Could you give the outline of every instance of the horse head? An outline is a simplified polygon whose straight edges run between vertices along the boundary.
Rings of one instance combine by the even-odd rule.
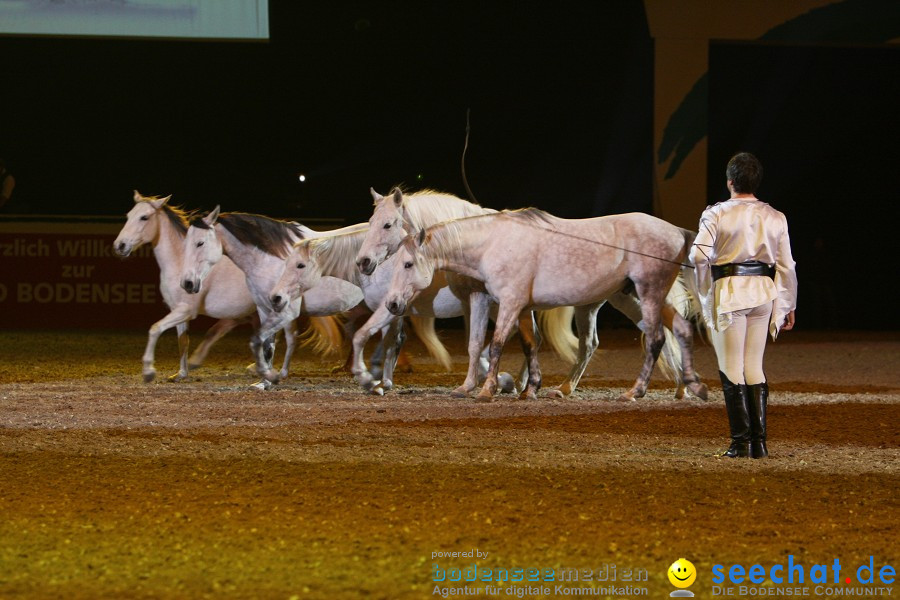
[[[157,238],[159,231],[159,216],[164,206],[170,199],[171,195],[163,198],[142,196],[138,191],[134,189],[134,198],[135,206],[127,213],[126,222],[113,243],[114,252],[119,256],[124,258],[129,256],[135,249],[146,243],[151,243]]]
[[[404,197],[402,191],[396,187],[388,198],[377,193],[374,189],[370,189],[375,205],[375,209],[369,221],[369,231],[357,255],[357,266],[360,272],[366,275],[371,275],[377,266],[383,262],[387,257],[395,253],[406,236],[411,233],[404,209]]]
[[[318,257],[321,247],[329,242],[328,237],[310,240],[303,240],[294,244],[288,257],[284,263],[284,269],[280,278],[273,288],[270,295],[270,303],[275,311],[279,312],[311,288],[318,284],[322,277],[322,270]]]
[[[204,280],[214,266],[223,256],[222,245],[215,231],[215,225],[221,208],[217,206],[204,217],[192,220],[185,236],[181,283],[182,288],[189,293],[199,293]]]
[[[434,274],[434,263],[421,249],[432,239],[427,230],[423,229],[416,234],[406,236],[395,254],[396,261],[390,287],[385,297],[385,306],[393,314],[399,316],[405,314],[408,306],[417,297],[419,293],[431,284]]]

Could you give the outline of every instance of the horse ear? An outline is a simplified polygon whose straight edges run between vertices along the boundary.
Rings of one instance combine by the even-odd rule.
[[[415,237],[416,247],[421,247],[425,242],[427,238],[427,232],[423,227],[418,233]]]
[[[217,205],[214,209],[203,218],[203,222],[210,226],[214,225],[220,213],[220,205]]]
[[[137,203],[141,202],[143,200],[143,196],[139,193],[139,191],[135,189],[134,192],[134,202]]]
[[[403,205],[403,196],[402,191],[398,188],[394,188],[392,195],[392,198],[396,207],[399,208]]]
[[[151,206],[155,209],[158,210],[170,200],[171,195],[166,197],[153,200],[150,201]]]
[[[385,198],[377,192],[372,188],[370,186],[370,192],[373,199],[374,204],[378,204]]]

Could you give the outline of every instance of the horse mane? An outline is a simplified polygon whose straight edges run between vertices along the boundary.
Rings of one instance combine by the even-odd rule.
[[[173,206],[165,202],[161,208],[164,214],[182,237],[185,235],[190,222],[195,216],[195,211],[188,212],[181,207]],[[163,197],[159,196],[141,196],[141,202],[149,202],[159,200]]]
[[[493,209],[489,209],[449,194],[430,189],[425,189],[409,195],[404,195],[403,205],[409,215],[412,227],[416,230],[438,223],[446,221],[498,212]]]
[[[425,229],[431,236],[431,242],[426,244],[424,248],[428,256],[435,258],[448,258],[454,256],[455,251],[460,248],[463,232],[467,225],[473,223],[477,225],[481,222],[489,223],[495,219],[506,218],[523,221],[541,228],[552,226],[553,215],[537,208],[530,207],[521,209],[500,211],[484,214],[478,214],[466,217],[440,222]]]
[[[163,212],[179,234],[183,237],[186,235],[190,220],[194,217],[195,212],[189,212],[180,207],[172,206],[167,203],[162,206]]]
[[[243,245],[258,248],[269,254],[283,259],[287,258],[291,247],[298,239],[305,239],[304,230],[298,223],[284,220],[275,219],[261,215],[235,212],[220,214],[217,220],[221,225]],[[198,219],[192,224],[196,225],[203,220]]]
[[[357,231],[315,238],[303,241],[309,248],[311,256],[315,257],[320,266],[321,272],[355,284],[359,283],[359,272],[356,266],[356,257],[369,229],[365,227]]]

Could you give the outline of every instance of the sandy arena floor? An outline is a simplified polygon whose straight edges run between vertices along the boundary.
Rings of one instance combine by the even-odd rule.
[[[337,358],[321,359],[304,352],[294,363],[294,376],[272,392],[249,390],[247,329],[231,333],[187,383],[164,381],[175,369],[175,334],[166,333],[156,354],[160,382],[143,384],[139,373],[144,333],[0,333],[0,598],[431,598],[437,591],[466,584],[433,581],[434,573],[475,566],[479,569],[586,569],[616,574],[617,580],[571,583],[562,591],[548,583],[469,584],[480,596],[554,598],[600,592],[590,597],[668,597],[667,568],[681,556],[696,565],[695,598],[716,598],[711,571],[714,564],[786,564],[832,564],[836,557],[850,571],[873,557],[875,566],[900,564],[900,459],[900,336],[895,334],[790,332],[768,348],[767,365],[770,387],[770,460],[726,460],[714,455],[727,445],[727,423],[711,347],[697,348],[697,366],[711,390],[710,401],[672,399],[673,386],[657,374],[647,398],[627,405],[613,401],[636,376],[641,358],[636,334],[625,330],[601,330],[601,348],[573,398],[522,403],[507,395],[488,405],[447,396],[465,375],[461,331],[444,334],[455,361],[453,373],[440,372],[414,339],[409,345],[416,372],[397,375],[398,389],[382,398],[363,394],[347,376],[329,373]],[[551,353],[541,353],[545,387],[559,383],[565,368]],[[503,368],[514,371],[521,356],[516,344],[508,347]],[[439,558],[438,554],[475,550],[488,556]],[[647,581],[622,580],[645,569]]]

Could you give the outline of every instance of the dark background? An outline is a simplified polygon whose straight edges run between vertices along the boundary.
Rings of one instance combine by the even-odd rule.
[[[145,194],[173,195],[173,202],[194,209],[244,210],[305,221],[336,218],[347,224],[366,220],[371,213],[370,185],[385,194],[394,184],[441,189],[466,197],[460,165],[466,130],[466,112],[471,108],[471,136],[466,162],[468,180],[479,203],[497,208],[540,207],[567,218],[653,210],[653,45],[641,0],[581,3],[455,1],[451,2],[298,2],[274,0],[270,3],[270,43],[57,38],[0,38],[3,69],[0,151],[18,181],[13,200],[4,212],[105,215],[126,213],[135,187]],[[708,201],[725,199],[724,165],[734,151],[749,150],[761,158],[767,173],[758,195],[787,214],[801,283],[799,322],[810,327],[897,327],[891,291],[898,275],[893,259],[898,193],[894,178],[900,164],[900,48],[713,43],[710,48]]]

